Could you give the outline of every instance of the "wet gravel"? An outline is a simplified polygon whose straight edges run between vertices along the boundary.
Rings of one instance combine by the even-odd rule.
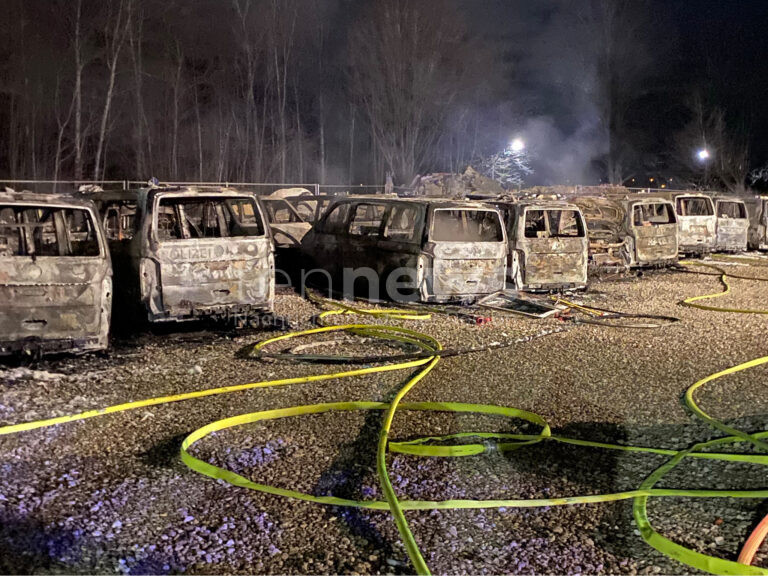
[[[387,400],[404,383],[407,373],[390,373],[256,390],[152,407],[0,438],[0,573],[402,573],[411,571],[403,547],[388,513],[316,505],[240,489],[188,471],[177,455],[182,438],[202,425],[235,414],[295,405],[348,400]],[[642,275],[599,280],[578,301],[622,311],[677,316],[682,321],[654,330],[633,330],[495,315],[491,325],[478,326],[441,314],[405,325],[436,337],[451,350],[533,338],[501,349],[445,359],[407,396],[411,401],[453,401],[517,406],[543,416],[557,434],[580,438],[677,449],[719,435],[685,411],[680,398],[690,384],[715,371],[766,354],[766,316],[711,313],[678,305],[682,298],[721,290],[717,277],[652,270]],[[342,367],[249,360],[237,352],[272,333],[189,326],[119,338],[108,355],[49,358],[35,365],[0,366],[0,425],[83,411],[131,400],[247,382],[346,369]],[[434,573],[687,573],[692,571],[652,550],[638,537],[629,501],[592,505],[519,509],[408,512],[406,517]],[[548,443],[509,452],[490,451],[480,456],[450,459],[392,455],[387,459],[394,487],[403,499],[541,498],[631,490],[666,459],[662,457]],[[287,418],[229,429],[196,444],[194,454],[265,484],[357,499],[381,498],[373,461],[380,412],[350,412]],[[649,516],[656,529],[672,540],[709,554],[734,559],[747,534],[768,510],[758,499],[650,499]],[[765,366],[709,383],[696,397],[706,412],[744,430],[755,431],[768,427]],[[497,417],[401,411],[394,422],[393,438],[401,439],[474,430],[530,433],[535,427]],[[699,460],[684,463],[660,484],[664,487],[741,489],[764,488],[765,471],[757,466]],[[734,279],[733,294],[717,300],[719,306],[766,308],[766,284]],[[276,312],[307,328],[318,307],[292,294],[279,295]],[[402,353],[396,348],[335,340],[327,335],[305,353],[365,352]],[[768,277],[768,268],[737,266],[738,274]],[[768,547],[764,547],[755,563],[768,564]]]

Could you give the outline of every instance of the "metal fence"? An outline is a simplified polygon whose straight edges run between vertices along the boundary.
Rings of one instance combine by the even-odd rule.
[[[231,182],[227,181],[218,182],[198,181],[160,181],[159,185],[169,186],[222,187],[232,187],[266,195],[283,188],[304,188],[316,195],[324,194],[335,195],[358,194],[379,194],[384,192],[385,187],[381,185],[365,185],[302,183]],[[93,185],[112,190],[119,189],[124,190],[143,187],[150,185],[147,181],[132,180],[105,180],[101,181],[85,180],[43,180],[21,179],[0,180],[0,186],[20,190],[30,190],[36,192],[72,192],[84,185]]]

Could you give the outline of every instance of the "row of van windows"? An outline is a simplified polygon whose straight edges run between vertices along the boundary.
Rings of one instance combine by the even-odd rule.
[[[0,256],[100,256],[100,248],[93,222],[88,210],[70,208],[37,207],[14,205],[0,205]]]
[[[573,210],[550,209],[548,210],[527,210],[525,214],[524,229],[524,236],[527,238],[549,238],[572,237],[585,237],[585,229],[578,211]]]
[[[262,236],[266,233],[254,200],[250,198],[169,197],[160,199],[157,215],[157,236],[160,241],[171,240],[255,236]]]
[[[393,205],[365,203],[357,204],[342,203],[332,208],[319,228],[320,232],[330,234],[347,234],[354,237],[380,238],[400,242],[416,242],[420,240],[423,224],[423,210],[418,206],[402,204]],[[499,242],[504,240],[502,226],[498,213],[490,210],[454,209],[436,209],[433,214],[433,223],[430,239],[434,241],[469,242]]]

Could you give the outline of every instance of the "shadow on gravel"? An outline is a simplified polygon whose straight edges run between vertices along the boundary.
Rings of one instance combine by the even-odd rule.
[[[379,433],[382,423],[383,411],[373,410],[366,413],[364,423],[358,434],[353,441],[341,446],[337,457],[321,476],[315,487],[315,495],[329,495],[356,500],[371,499],[374,487],[366,487],[365,480],[375,476],[377,446]],[[368,542],[366,554],[361,553],[359,557],[366,557],[375,552],[382,562],[387,558],[399,558],[400,554],[395,552],[387,538],[381,534],[368,517],[376,512],[347,507],[332,507],[330,512],[343,521],[351,535],[355,536],[358,544],[361,538]],[[372,563],[372,571],[378,571],[377,563]],[[355,566],[348,566],[347,569],[353,570]],[[378,485],[374,493],[379,494]],[[389,572],[393,569],[385,564]],[[337,567],[340,571],[345,568]]]
[[[57,561],[58,556],[79,556],[80,546],[84,544],[75,535],[68,531],[46,529],[42,522],[33,519],[25,520],[17,518],[9,518],[3,514],[0,518],[0,574],[23,574],[38,573],[43,570],[53,570],[57,572],[67,568],[67,564]]]
[[[181,445],[184,439],[191,431],[165,439],[154,445],[148,450],[139,455],[142,462],[149,466],[163,468],[172,468],[179,465],[181,461],[179,454]]]

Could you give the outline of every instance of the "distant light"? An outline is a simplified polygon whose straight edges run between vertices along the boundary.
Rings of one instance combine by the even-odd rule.
[[[708,150],[706,149],[700,149],[697,153],[697,158],[701,161],[705,161],[710,158],[710,154]]]
[[[666,188],[666,184],[661,184],[661,188]]]
[[[650,182],[654,182],[654,178],[652,177],[650,178],[649,179]]]
[[[510,149],[514,152],[518,152],[522,151],[525,147],[525,145],[522,139],[518,138],[515,138],[510,144]]]

